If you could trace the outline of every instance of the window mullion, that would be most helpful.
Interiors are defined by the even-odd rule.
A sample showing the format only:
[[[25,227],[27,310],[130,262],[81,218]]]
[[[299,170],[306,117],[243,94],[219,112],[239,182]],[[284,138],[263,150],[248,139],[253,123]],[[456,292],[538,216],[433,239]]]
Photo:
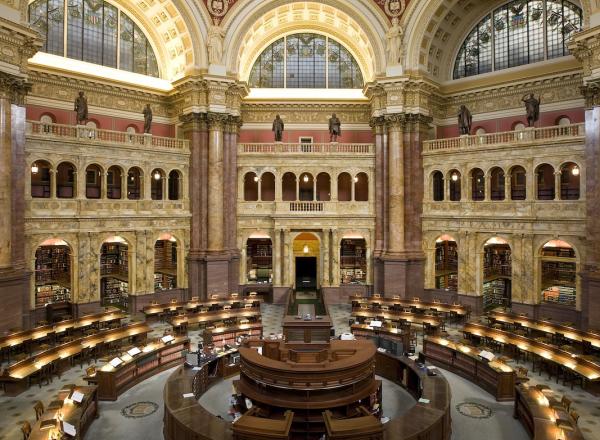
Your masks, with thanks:
[[[328,90],[329,86],[329,37],[326,37],[325,59],[325,76],[326,74],[325,82],[325,86]]]
[[[543,25],[544,39],[543,37],[544,45],[544,60],[548,60],[548,39],[547,18],[547,1],[543,0]]]
[[[117,38],[116,51],[117,49],[116,63],[117,69],[120,69],[120,59],[121,31],[121,14],[120,10],[117,10]]]
[[[496,63],[495,56],[495,21],[494,23],[495,17],[495,11],[492,11],[491,16],[491,45],[492,43],[491,50],[491,55],[492,59],[491,70],[492,72],[495,71],[495,61]]]
[[[284,88],[287,88],[287,36],[284,36],[284,63],[283,61],[284,67],[283,65],[284,71],[284,85],[283,83]]]

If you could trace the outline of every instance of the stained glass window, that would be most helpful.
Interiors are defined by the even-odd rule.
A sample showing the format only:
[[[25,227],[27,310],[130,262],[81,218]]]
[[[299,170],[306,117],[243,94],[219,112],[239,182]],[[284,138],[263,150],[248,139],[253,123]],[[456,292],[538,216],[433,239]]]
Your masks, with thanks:
[[[338,42],[322,35],[309,33],[301,33],[288,36],[277,40],[265,49],[257,59],[251,71],[249,81],[250,87],[259,88],[362,88],[363,84],[362,74],[356,61],[349,51]]]
[[[582,28],[582,12],[579,7],[565,0],[514,0],[496,9],[481,20],[468,35],[462,45],[455,62],[453,75],[455,79],[523,65],[567,55],[568,51],[567,45],[570,37]]]
[[[159,73],[157,59],[148,40],[140,28],[126,15],[116,7],[103,0],[56,0],[37,0],[29,5],[29,22],[45,39],[43,48],[44,52],[147,75],[158,77]],[[64,33],[66,29],[67,34],[66,49],[64,45]]]

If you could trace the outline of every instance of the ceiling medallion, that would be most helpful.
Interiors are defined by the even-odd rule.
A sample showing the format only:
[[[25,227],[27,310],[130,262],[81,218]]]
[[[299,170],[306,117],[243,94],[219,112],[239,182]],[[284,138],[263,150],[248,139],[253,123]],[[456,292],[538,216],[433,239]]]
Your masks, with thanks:
[[[222,17],[226,15],[229,7],[229,0],[207,0],[207,6],[211,15],[218,17]]]
[[[385,6],[384,4],[386,14],[392,17],[398,17],[402,15],[405,10],[406,6],[405,0],[385,0]]]

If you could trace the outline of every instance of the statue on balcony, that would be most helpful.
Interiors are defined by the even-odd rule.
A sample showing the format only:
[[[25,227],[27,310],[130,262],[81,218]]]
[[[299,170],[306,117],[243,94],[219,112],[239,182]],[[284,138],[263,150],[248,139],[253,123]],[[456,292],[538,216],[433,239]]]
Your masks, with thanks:
[[[527,115],[528,126],[530,127],[534,126],[535,122],[537,122],[539,118],[539,109],[541,101],[541,94],[539,99],[536,99],[533,93],[531,93],[528,98],[526,94],[522,99],[525,104],[526,111]]]
[[[329,118],[329,124],[330,142],[337,142],[337,137],[342,135],[341,134],[341,123],[339,119],[336,115],[337,114],[333,113],[331,118]]]
[[[472,121],[472,117],[471,113],[465,105],[461,105],[459,111],[458,115],[458,119],[459,131],[461,135],[468,135],[471,133]]]
[[[88,108],[87,99],[84,95],[84,91],[79,91],[78,96],[75,100],[74,105],[74,110],[76,114],[77,125],[83,125],[88,118]]]
[[[143,109],[144,123],[144,133],[148,134],[151,132],[152,116],[153,116],[150,104],[146,104],[145,108]]]
[[[273,122],[272,129],[274,133],[276,143],[277,142],[281,142],[284,129],[284,123],[279,114],[277,114]]]

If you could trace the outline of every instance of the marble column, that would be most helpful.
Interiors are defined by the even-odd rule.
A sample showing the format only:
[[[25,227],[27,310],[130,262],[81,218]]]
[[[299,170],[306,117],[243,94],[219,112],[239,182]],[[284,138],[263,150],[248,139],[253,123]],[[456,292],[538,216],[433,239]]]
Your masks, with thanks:
[[[560,170],[556,170],[554,174],[554,185],[555,189],[554,200],[558,201],[559,200],[561,199],[561,174]]]
[[[227,251],[229,255],[229,284],[228,288],[229,292],[237,292],[239,288],[238,282],[240,270],[240,254],[237,244],[237,204],[238,190],[237,183],[238,179],[237,162],[237,154],[239,133],[242,123],[241,118],[237,117],[229,117],[227,123],[225,133],[226,146],[225,151],[225,164],[226,164],[224,177],[225,205],[225,224],[226,238],[225,243]]]
[[[25,171],[25,128],[26,114],[24,104],[24,98],[28,90],[28,85],[24,79],[4,72],[0,72],[0,213],[0,274],[0,300],[4,310],[11,311],[0,315],[0,332],[15,327],[24,327],[29,325],[30,296],[29,292],[30,272],[26,269],[25,258],[25,237],[24,224],[25,196],[25,178],[30,176]]]
[[[272,244],[273,274],[273,286],[279,286],[282,284],[281,269],[282,262],[281,235],[281,229],[275,228],[273,236]]]
[[[331,280],[331,287],[340,287],[340,234],[338,229],[332,229],[331,248],[331,261],[330,263],[332,275]]]
[[[330,229],[324,229],[322,235],[323,236],[322,243],[323,268],[323,274],[322,278],[323,282],[323,287],[329,287],[330,283],[330,271],[331,273],[330,264],[330,256],[331,252],[330,247]]]
[[[190,113],[180,117],[184,137],[189,140],[191,154],[189,172],[189,193],[191,217],[190,234],[190,248],[187,261],[188,265],[188,291],[190,297],[196,296],[206,300],[206,279],[205,254],[207,243],[207,200],[208,188],[206,179],[208,172],[208,159],[207,155],[208,137],[207,121],[206,114],[200,113]],[[146,179],[146,183],[148,186],[150,180]]]
[[[209,113],[208,118],[209,137],[208,148],[208,185],[209,189],[208,198],[208,251],[213,253],[222,252],[224,248],[224,172],[223,131],[227,116],[221,114]]]
[[[381,290],[387,296],[399,295],[403,297],[421,296],[424,284],[424,262],[425,258],[422,247],[421,219],[423,203],[423,169],[421,156],[422,142],[426,137],[430,118],[414,114],[395,114],[386,116],[388,130],[386,178],[387,201],[386,224],[387,234],[384,239],[386,247],[383,257],[383,281]]]
[[[286,287],[290,287],[292,283],[291,278],[290,268],[291,264],[290,261],[293,253],[291,239],[290,231],[287,229],[283,229],[283,259],[282,263],[283,271],[283,283]]]
[[[581,89],[586,101],[585,122],[585,146],[586,168],[585,188],[586,194],[586,241],[590,244],[586,247],[585,262],[580,273],[581,281],[581,299],[582,327],[587,328],[600,328],[600,282],[600,226],[598,219],[600,215],[600,123],[600,81],[590,82]]]

